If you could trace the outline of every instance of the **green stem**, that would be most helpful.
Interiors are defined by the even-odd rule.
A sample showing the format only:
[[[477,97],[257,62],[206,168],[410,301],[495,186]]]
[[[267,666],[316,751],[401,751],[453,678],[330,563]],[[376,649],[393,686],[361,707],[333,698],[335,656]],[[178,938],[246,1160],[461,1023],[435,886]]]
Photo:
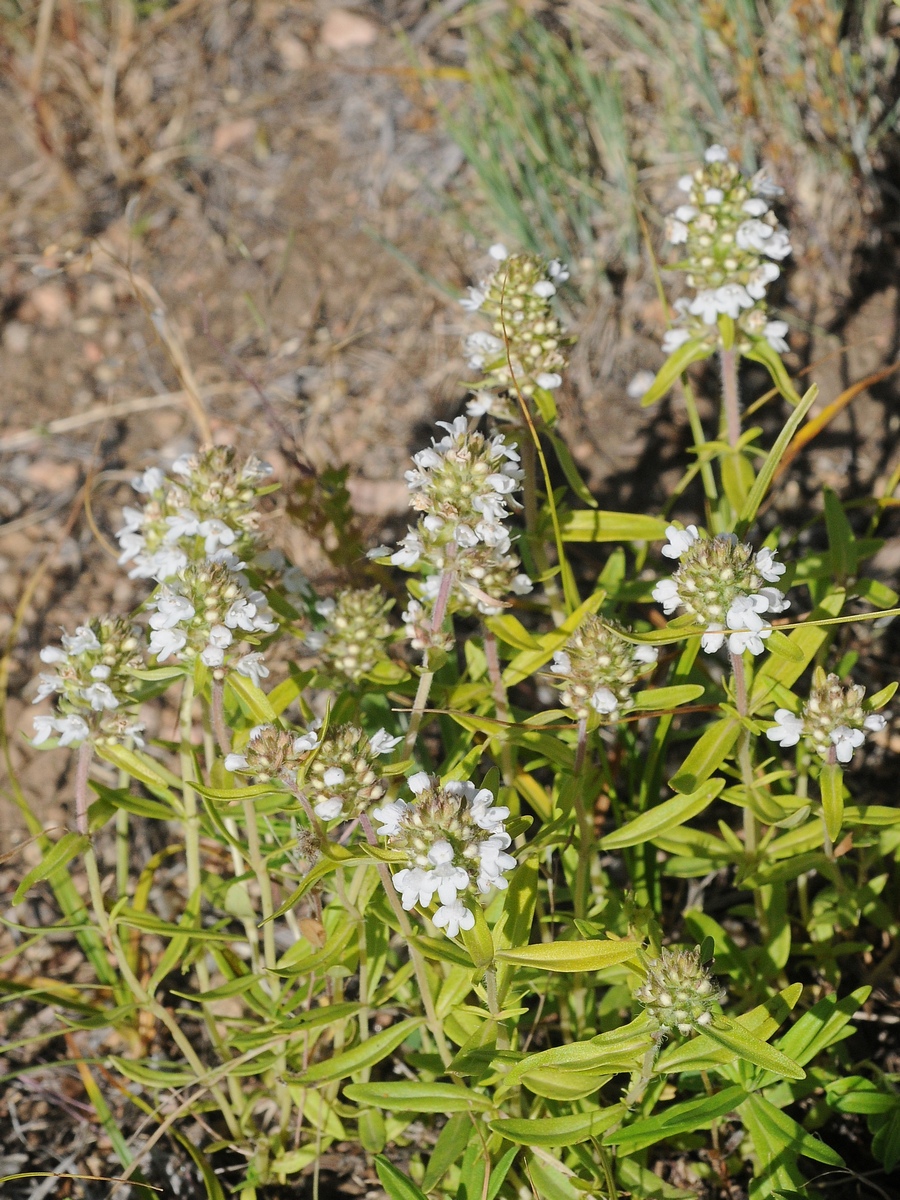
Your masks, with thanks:
[[[428,656],[430,651],[426,648],[422,672],[410,716],[404,747],[407,754],[412,753],[428,700],[434,676],[434,672],[427,669]],[[431,631],[436,634],[442,628],[456,573],[451,569],[442,574],[431,620]]]
[[[201,883],[201,873],[199,839],[199,817],[196,790],[191,786],[195,779],[195,766],[192,747],[194,685],[193,676],[189,674],[185,678],[179,713],[180,759],[183,784],[183,802],[186,816],[185,825],[185,848],[189,896],[199,895]]]
[[[507,723],[511,723],[511,716],[506,689],[503,681],[496,636],[484,625],[483,630],[484,647],[489,677],[491,681],[497,718]],[[504,738],[500,743],[500,752],[503,781],[507,787],[514,787],[515,769],[511,745]]]
[[[538,531],[537,461],[534,440],[529,432],[525,432],[519,443],[522,457],[523,479],[523,494],[527,544],[537,573],[542,580],[552,619],[557,627],[563,623],[566,617],[565,603],[555,577],[552,573],[550,563],[543,540]]]
[[[593,812],[588,812],[585,802],[584,793],[580,778],[586,755],[587,743],[587,717],[581,717],[579,721],[573,777],[574,801],[578,826],[578,851],[574,895],[574,908],[576,916],[583,919],[587,916],[590,879],[590,870],[594,839],[594,821]]]

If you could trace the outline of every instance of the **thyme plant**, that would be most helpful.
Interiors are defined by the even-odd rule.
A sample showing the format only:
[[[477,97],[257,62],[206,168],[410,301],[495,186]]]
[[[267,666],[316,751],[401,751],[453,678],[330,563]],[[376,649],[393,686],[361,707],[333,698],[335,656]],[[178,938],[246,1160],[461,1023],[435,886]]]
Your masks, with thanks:
[[[681,516],[598,510],[558,433],[556,400],[570,343],[553,304],[567,267],[492,246],[489,275],[469,292],[469,407],[415,454],[406,476],[413,521],[397,545],[372,547],[368,576],[321,596],[260,535],[268,468],[232,449],[208,448],[140,475],[119,536],[122,566],[148,586],[138,612],[90,620],[46,650],[37,699],[55,698],[55,710],[35,718],[34,745],[73,749],[75,821],[23,880],[17,896],[49,888],[89,964],[94,983],[77,993],[49,982],[65,1029],[80,1042],[97,1118],[114,1140],[117,1174],[139,1184],[148,1146],[166,1136],[189,1147],[210,1200],[224,1196],[221,1155],[240,1155],[240,1198],[318,1168],[329,1147],[360,1144],[392,1200],[716,1195],[821,1196],[810,1176],[844,1165],[832,1114],[870,1113],[873,1155],[890,1171],[900,1158],[900,1105],[890,1079],[869,1063],[854,1070],[844,1043],[877,975],[883,939],[896,933],[900,807],[875,802],[853,775],[869,736],[880,742],[894,682],[873,692],[850,678],[852,624],[897,615],[897,595],[863,571],[879,540],[856,534],[836,495],[827,494],[816,543],[759,515],[816,394],[797,395],[781,359],[788,330],[766,315],[765,295],[791,245],[771,209],[772,183],[742,177],[725,149],[713,146],[682,188],[668,231],[689,288],[664,342],[669,355],[643,402],[655,403],[692,362],[717,356],[723,381],[719,426],[705,429],[687,389],[697,462],[676,490]],[[741,357],[764,365],[781,400],[783,427],[772,439],[745,421],[738,384]],[[100,1086],[100,1067],[124,1085],[147,1120],[139,1137],[121,1135]],[[175,741],[146,736],[140,708],[170,693],[180,714]],[[172,854],[186,866],[180,912],[160,909],[155,881]],[[158,822],[167,850],[136,865],[127,851],[133,821]],[[109,821],[116,825],[119,862],[100,861],[97,838]],[[571,543],[595,545],[592,572],[569,562]],[[674,1159],[682,1163],[677,1183],[659,1176]],[[398,622],[391,609],[403,585],[408,595]],[[72,882],[83,866],[88,895]]]

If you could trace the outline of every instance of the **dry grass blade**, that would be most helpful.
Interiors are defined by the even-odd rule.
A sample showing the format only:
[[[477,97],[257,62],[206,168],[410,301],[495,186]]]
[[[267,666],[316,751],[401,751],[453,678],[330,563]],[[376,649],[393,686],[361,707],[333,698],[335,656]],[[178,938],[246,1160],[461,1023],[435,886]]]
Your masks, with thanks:
[[[900,360],[892,365],[870,375],[847,388],[819,414],[807,422],[790,443],[774,474],[773,479],[778,479],[788,468],[800,452],[812,441],[860,394],[873,385],[887,378],[900,368]]]

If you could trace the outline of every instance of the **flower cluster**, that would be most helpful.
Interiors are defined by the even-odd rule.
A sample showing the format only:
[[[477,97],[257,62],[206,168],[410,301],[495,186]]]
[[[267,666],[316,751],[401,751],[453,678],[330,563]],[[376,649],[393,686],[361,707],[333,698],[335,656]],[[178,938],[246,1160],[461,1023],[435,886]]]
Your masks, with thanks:
[[[421,514],[416,526],[410,528],[396,550],[381,546],[369,552],[371,557],[389,557],[393,564],[409,568],[425,563],[435,572],[422,585],[422,598],[435,599],[442,574],[453,571],[454,581],[453,611],[501,612],[503,605],[499,597],[510,590],[519,595],[531,591],[531,580],[521,572],[518,558],[511,551],[512,538],[505,524],[513,510],[521,507],[514,497],[522,478],[518,452],[500,433],[488,438],[480,432],[469,432],[466,417],[459,416],[452,424],[438,423],[447,433],[413,456],[415,469],[405,472],[411,506]]]
[[[149,622],[152,631],[148,649],[160,662],[174,656],[187,664],[198,658],[220,678],[224,677],[227,653],[246,640],[255,641],[254,635],[274,632],[278,629],[263,593],[247,588],[238,576],[225,565],[208,561],[198,564],[189,564],[168,581],[160,585],[146,605],[152,612]],[[256,684],[269,673],[260,653],[246,653],[231,664],[239,673],[248,677]]]
[[[817,668],[809,698],[803,706],[799,716],[784,708],[775,711],[775,725],[766,731],[768,738],[784,747],[794,746],[803,738],[808,746],[827,762],[850,763],[855,749],[863,745],[866,732],[880,732],[886,725],[885,715],[864,710],[865,688],[859,685],[843,685],[837,675],[824,673],[821,668]]]
[[[259,496],[272,489],[264,483],[273,469],[253,456],[240,460],[234,447],[212,446],[174,461],[167,476],[159,467],[151,467],[132,481],[133,488],[146,497],[143,508],[124,508],[125,527],[116,535],[121,548],[120,564],[133,564],[128,575],[133,578],[170,579],[190,563],[208,559],[238,568],[251,558],[259,542],[257,505]]]
[[[588,717],[592,711],[611,721],[616,721],[620,709],[628,709],[631,698],[631,689],[636,680],[650,671],[658,659],[658,650],[652,646],[635,644],[628,641],[611,624],[595,616],[589,616],[567,642],[564,648],[555,653],[550,669],[554,677],[553,683],[560,691],[560,702],[580,719]]]
[[[725,1001],[725,993],[720,991],[701,962],[699,948],[684,950],[663,948],[659,957],[647,962],[645,982],[634,993],[635,999],[641,1003],[649,1016],[658,1023],[660,1036],[677,1031],[686,1036],[711,1024],[714,1006]]]
[[[325,667],[358,684],[378,663],[388,661],[386,646],[395,632],[386,615],[394,603],[377,587],[370,589],[349,589],[339,592],[336,597],[318,601],[314,609],[326,620],[323,628],[308,632],[304,639],[304,649],[317,655]]]
[[[259,725],[251,730],[247,744],[242,753],[231,753],[226,756],[224,764],[227,771],[251,776],[262,782],[279,780],[290,785],[296,782],[297,774],[318,744],[318,735],[314,728],[301,735],[269,725]]]
[[[387,784],[380,776],[376,759],[391,752],[402,739],[390,735],[382,728],[370,737],[357,726],[347,724],[328,729],[304,777],[303,786],[313,804],[315,813],[324,820],[351,820],[370,804],[383,798],[387,790]]]
[[[470,404],[469,415],[476,416],[489,412],[501,419],[519,420],[517,406],[491,395],[491,391],[517,390],[525,396],[532,396],[536,388],[551,391],[560,386],[566,359],[561,349],[569,343],[552,311],[551,300],[560,285],[569,278],[568,268],[557,260],[546,261],[530,253],[508,256],[505,247],[497,243],[489,252],[499,265],[491,277],[469,291],[469,297],[460,302],[468,311],[483,311],[491,319],[491,331],[476,331],[467,337],[465,347],[469,369],[484,372],[486,377],[479,386],[486,389]]]
[[[790,237],[769,208],[768,199],[781,192],[762,174],[746,179],[721,146],[712,146],[706,152],[704,165],[678,182],[686,198],[667,221],[666,236],[670,243],[684,247],[684,259],[678,266],[687,271],[687,284],[696,294],[674,304],[682,322],[667,332],[662,346],[668,354],[690,340],[713,342],[718,340],[717,321],[724,314],[737,322],[738,349],[747,349],[754,339],[765,338],[776,351],[786,352],[787,323],[767,319],[765,302],[766,288],[781,275],[778,263],[791,253]]]
[[[63,634],[61,647],[47,646],[40,653],[41,661],[53,667],[53,673],[41,672],[34,704],[53,694],[59,694],[60,716],[40,715],[34,718],[34,744],[38,746],[57,734],[61,746],[75,745],[90,737],[112,742],[128,738],[140,744],[143,725],[134,719],[135,693],[141,684],[134,672],[144,667],[142,633],[127,618],[103,617],[77,627],[74,635]]]
[[[512,842],[504,827],[510,809],[494,805],[494,796],[489,789],[478,789],[470,782],[450,782],[444,785],[422,772],[411,777],[408,784],[416,799],[411,803],[399,799],[372,811],[379,823],[378,833],[387,838],[390,848],[406,853],[408,865],[396,873],[393,880],[406,911],[418,905],[428,908],[437,894],[439,905],[431,920],[451,937],[474,926],[474,915],[462,898],[473,890],[485,894],[493,887],[507,888],[505,873],[515,866],[515,859],[505,852]]]
[[[682,560],[673,577],[658,582],[651,593],[668,615],[680,607],[707,631],[702,638],[702,648],[708,652],[716,652],[727,641],[730,654],[742,654],[746,649],[755,655],[763,653],[765,641],[773,630],[761,614],[777,614],[789,607],[789,602],[779,588],[763,585],[777,583],[786,568],[775,560],[776,552],[765,547],[754,554],[753,548],[730,534],[721,534],[711,539],[701,537],[696,526],[690,525],[684,531],[670,525],[667,529],[668,544],[661,549],[664,556]]]

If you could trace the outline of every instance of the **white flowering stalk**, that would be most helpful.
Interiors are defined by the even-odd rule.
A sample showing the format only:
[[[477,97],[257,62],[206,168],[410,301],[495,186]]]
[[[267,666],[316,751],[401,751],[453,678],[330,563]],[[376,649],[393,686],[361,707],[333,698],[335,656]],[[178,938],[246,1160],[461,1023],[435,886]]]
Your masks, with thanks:
[[[274,489],[265,483],[273,468],[253,456],[240,460],[235,448],[214,446],[180,458],[173,463],[168,474],[158,467],[151,467],[132,481],[134,489],[146,497],[143,508],[124,508],[125,527],[116,535],[121,548],[120,564],[132,564],[128,577],[169,580],[191,562],[218,561],[237,569],[251,559],[260,543],[258,497]]]
[[[843,685],[837,675],[824,673],[821,668],[817,668],[809,697],[798,715],[785,708],[778,708],[774,714],[775,724],[766,731],[766,737],[785,748],[795,746],[802,738],[809,748],[826,762],[846,764],[851,761],[855,750],[864,744],[866,733],[879,732],[887,725],[885,715],[864,709],[865,688],[859,685]]]
[[[499,419],[520,423],[520,412],[514,398],[492,395],[517,390],[529,398],[538,389],[551,392],[560,386],[566,361],[563,349],[569,342],[553,312],[551,301],[559,286],[569,278],[568,268],[557,260],[548,261],[531,254],[508,255],[504,246],[497,244],[489,252],[499,264],[491,277],[469,290],[469,296],[460,303],[470,312],[481,311],[491,319],[491,330],[471,333],[466,339],[465,350],[470,370],[483,372],[485,376],[477,385],[480,390],[468,408],[469,415],[476,417],[488,412]]]
[[[77,627],[74,635],[63,634],[61,647],[49,646],[40,651],[41,662],[52,666],[53,672],[41,672],[34,704],[51,695],[58,694],[60,715],[40,715],[34,718],[34,745],[41,745],[56,735],[59,746],[75,746],[85,741],[113,743],[126,740],[142,745],[143,724],[137,721],[135,693],[142,684],[134,672],[144,668],[142,631],[125,618],[102,617]]]
[[[389,662],[387,647],[396,631],[386,617],[394,603],[378,587],[370,589],[347,589],[330,598],[318,601],[314,609],[324,620],[324,627],[307,632],[303,644],[307,651],[317,655],[325,670],[336,673],[357,684],[380,663]]]
[[[765,299],[767,287],[780,276],[779,263],[792,252],[789,236],[769,208],[768,199],[780,193],[761,172],[751,179],[744,177],[721,145],[708,148],[703,166],[678,181],[685,198],[665,224],[668,242],[684,248],[684,257],[677,267],[687,272],[686,280],[694,295],[675,302],[680,321],[664,335],[663,350],[670,354],[688,342],[708,343],[711,349],[719,345],[720,336],[717,324],[721,316],[736,322],[736,349],[743,354],[762,340],[778,352],[786,352],[787,323],[767,319]]]
[[[379,758],[392,752],[403,738],[390,736],[382,727],[371,737],[358,727],[348,724],[328,728],[303,780],[303,788],[313,805],[315,813],[325,821],[339,820],[347,821],[356,817],[369,805],[383,798],[389,785],[381,776]]]
[[[710,539],[702,537],[694,524],[681,531],[673,525],[667,528],[668,544],[662,548],[663,555],[681,560],[673,578],[661,580],[651,593],[669,616],[679,608],[708,630],[702,637],[702,648],[708,652],[716,652],[727,641],[729,652],[738,657],[747,649],[754,655],[763,654],[765,640],[771,635],[772,627],[763,614],[779,614],[790,606],[781,589],[766,584],[776,584],[787,568],[776,560],[776,552],[765,547],[755,553],[750,545],[740,542],[733,534],[722,534]]]
[[[260,652],[241,653],[242,642],[258,642],[258,635],[276,632],[278,628],[263,593],[246,587],[240,577],[223,564],[208,561],[201,564],[190,564],[157,588],[149,601],[151,634],[148,649],[161,662],[172,658],[189,665],[198,659],[212,671],[214,679],[222,680],[230,668],[249,678],[257,685],[270,673]]]
[[[452,424],[438,422],[447,433],[413,456],[414,469],[406,472],[411,506],[421,514],[418,524],[410,529],[397,548],[379,547],[369,553],[372,558],[388,557],[392,564],[407,568],[426,566],[433,572],[421,585],[421,599],[435,601],[443,575],[453,572],[454,586],[449,611],[497,613],[504,607],[503,596],[510,591],[522,595],[532,590],[531,580],[520,569],[519,559],[511,552],[512,538],[506,524],[512,512],[522,508],[513,494],[521,488],[522,474],[517,450],[499,433],[490,438],[478,432],[469,432],[465,417],[458,417]]]
[[[647,962],[645,982],[634,992],[635,999],[641,1003],[649,1017],[657,1024],[657,1039],[662,1040],[666,1035],[677,1032],[685,1036],[701,1031],[712,1023],[714,1008],[725,1001],[726,997],[701,963],[699,948],[684,950],[663,948],[659,957]]]
[[[512,842],[504,827],[510,809],[494,805],[494,795],[489,789],[477,789],[472,782],[450,782],[444,785],[422,772],[411,777],[408,784],[416,799],[411,803],[399,799],[373,810],[372,816],[380,823],[377,833],[386,838],[390,848],[407,854],[407,864],[392,877],[405,911],[417,906],[428,909],[437,896],[438,906],[431,920],[450,937],[474,927],[475,917],[471,907],[474,894],[486,894],[494,887],[505,889],[508,885],[504,874],[515,866],[515,859],[505,852]]]
[[[550,667],[553,685],[560,690],[560,702],[580,720],[597,713],[603,721],[614,722],[630,707],[633,683],[653,670],[659,651],[653,646],[635,644],[628,641],[606,622],[595,616],[588,616],[562,649],[555,653]]]

